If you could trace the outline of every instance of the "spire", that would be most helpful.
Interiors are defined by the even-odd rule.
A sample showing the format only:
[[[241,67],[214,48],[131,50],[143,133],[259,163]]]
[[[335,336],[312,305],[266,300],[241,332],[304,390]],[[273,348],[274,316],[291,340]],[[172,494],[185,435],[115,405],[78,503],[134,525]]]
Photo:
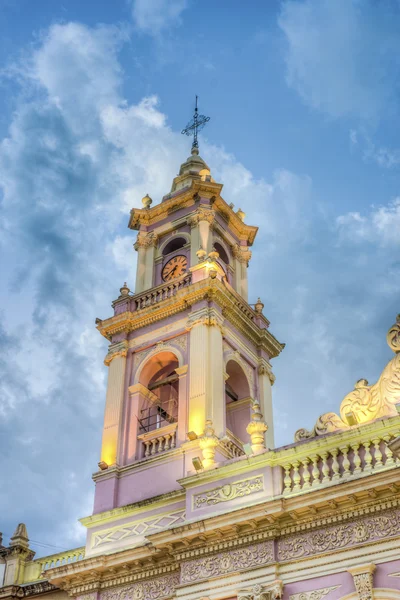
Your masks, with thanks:
[[[183,129],[181,133],[188,136],[193,135],[193,140],[191,152],[192,155],[199,155],[198,144],[198,132],[203,129],[205,125],[210,119],[210,117],[203,115],[198,115],[198,96],[196,95],[195,105],[195,109],[193,117],[191,121],[187,125],[185,129]]]
[[[29,541],[26,526],[24,523],[19,523],[13,535],[10,540],[10,547],[19,547],[29,549]]]

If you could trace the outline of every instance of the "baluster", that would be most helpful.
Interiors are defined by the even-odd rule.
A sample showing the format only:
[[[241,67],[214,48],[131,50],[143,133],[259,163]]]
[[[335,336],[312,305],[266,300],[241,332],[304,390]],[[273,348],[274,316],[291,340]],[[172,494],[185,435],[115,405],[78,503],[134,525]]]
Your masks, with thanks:
[[[370,442],[366,442],[364,445],[365,451],[364,460],[365,464],[364,468],[364,472],[370,472],[372,469],[372,461],[373,459],[372,454],[370,448]]]
[[[300,471],[299,473],[300,464],[302,464],[298,461],[295,461],[292,466],[293,466],[293,480],[294,484],[293,488],[293,492],[297,491],[296,492],[301,490],[301,486],[300,484],[301,480]]]
[[[312,482],[312,486],[316,486],[319,485],[320,481],[320,473],[318,465],[319,456],[317,455],[312,458],[311,457],[312,463]]]
[[[383,440],[385,441],[385,454],[386,456],[385,467],[390,467],[388,468],[395,466],[395,462],[392,451],[391,450],[388,445],[388,444],[392,438],[391,434],[387,434],[383,436]]]
[[[290,474],[291,466],[290,464],[284,467],[285,474],[284,481],[284,485],[283,494],[289,494],[291,491],[291,485],[292,483]]]
[[[373,468],[375,469],[379,469],[383,466],[382,459],[382,455],[379,445],[380,447],[380,438],[376,438],[371,441],[374,445],[374,453],[375,463]]]
[[[343,470],[342,477],[345,479],[350,477],[351,475],[351,466],[350,461],[348,457],[349,445],[345,445],[340,448],[343,456],[342,468]]]
[[[164,450],[168,450],[170,446],[170,441],[171,435],[169,434],[167,434],[163,437],[165,437],[165,441]]]
[[[176,440],[176,431],[174,431],[171,436],[171,449],[175,448]]]
[[[303,462],[303,489],[307,489],[311,487],[311,481],[310,483],[311,475],[311,474],[308,467],[309,465],[309,460],[307,457]]]
[[[153,438],[155,439],[151,440],[152,447],[151,451],[151,455],[155,455],[156,454],[157,438]]]
[[[150,450],[151,442],[149,441],[144,441],[145,449],[145,454],[144,452],[145,457],[148,457],[150,454]]]
[[[357,474],[361,473],[362,469],[361,470],[361,465],[360,448],[362,444],[360,443],[355,443],[353,446],[354,455],[353,458],[354,469],[353,474]]]
[[[337,458],[339,450],[338,449],[335,449],[331,450],[332,459],[332,463],[331,467],[333,473],[332,480],[337,481],[340,477],[340,468],[339,463]]]
[[[161,437],[157,438],[159,443],[158,446],[158,453],[161,453],[163,450],[163,446],[164,438],[163,436],[159,436]]]
[[[321,453],[322,466],[321,464],[322,476],[322,483],[328,483],[330,480],[330,470],[328,462],[328,458],[329,452],[325,451]]]

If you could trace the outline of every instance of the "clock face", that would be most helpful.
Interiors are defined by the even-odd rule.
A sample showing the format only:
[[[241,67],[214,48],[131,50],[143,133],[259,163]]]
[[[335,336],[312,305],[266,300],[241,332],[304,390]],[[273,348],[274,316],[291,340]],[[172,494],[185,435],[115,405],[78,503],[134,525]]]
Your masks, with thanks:
[[[187,265],[187,257],[183,255],[179,255],[172,258],[167,262],[163,268],[162,273],[162,277],[164,281],[169,281],[173,279],[182,275],[186,271]]]

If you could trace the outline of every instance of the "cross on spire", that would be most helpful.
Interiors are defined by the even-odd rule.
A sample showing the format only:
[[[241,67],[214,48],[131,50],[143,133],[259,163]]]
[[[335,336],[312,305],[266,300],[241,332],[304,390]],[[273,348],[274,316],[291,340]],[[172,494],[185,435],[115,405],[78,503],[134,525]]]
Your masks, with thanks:
[[[198,147],[198,132],[203,129],[205,125],[210,119],[210,117],[198,114],[198,97],[196,94],[195,111],[192,120],[188,123],[185,129],[183,129],[181,133],[189,136],[193,134],[192,150]]]

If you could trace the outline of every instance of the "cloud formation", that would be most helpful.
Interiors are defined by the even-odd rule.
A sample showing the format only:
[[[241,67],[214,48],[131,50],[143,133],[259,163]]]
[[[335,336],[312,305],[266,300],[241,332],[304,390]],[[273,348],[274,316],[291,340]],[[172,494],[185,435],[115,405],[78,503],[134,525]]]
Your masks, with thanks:
[[[396,110],[396,101],[392,94],[400,75],[400,39],[398,35],[400,24],[400,14],[397,3],[392,0],[384,2],[349,0],[288,0],[283,3],[279,23],[287,42],[287,82],[303,99],[309,106],[319,110],[334,118],[349,116],[359,119],[379,120],[381,113]]]
[[[18,521],[26,521],[31,538],[66,547],[83,543],[84,533],[75,520],[91,512],[92,483],[89,477],[98,460],[105,396],[106,370],[102,363],[107,347],[95,328],[93,319],[110,315],[110,305],[124,279],[134,288],[135,255],[132,248],[134,237],[126,229],[128,213],[147,191],[157,203],[169,189],[173,177],[188,154],[187,140],[170,128],[154,94],[130,105],[122,95],[123,74],[118,53],[126,38],[123,30],[109,26],[90,28],[75,22],[51,26],[21,62],[8,69],[9,76],[20,83],[21,91],[8,133],[0,144],[0,176],[1,198],[0,245],[7,258],[4,276],[9,292],[0,335],[0,440],[9,440],[2,449],[4,477],[10,484],[0,489],[0,504],[9,506],[4,531],[10,534]],[[316,197],[311,175],[291,171],[279,165],[270,180],[255,177],[249,169],[221,147],[203,143],[200,149],[216,180],[224,183],[224,198],[247,212],[246,222],[261,225],[250,269],[251,302],[261,295],[273,332],[288,345],[274,368],[278,379],[274,391],[277,443],[288,443],[299,425],[310,426],[321,411],[338,409],[341,398],[360,376],[377,377],[386,359],[384,334],[390,323],[379,315],[396,314],[393,298],[400,292],[399,264],[394,257],[390,231],[398,226],[398,201],[364,216],[338,215]],[[362,233],[357,244],[349,243],[351,226],[358,219],[368,229],[381,232],[374,236]],[[141,89],[140,80],[131,84]],[[292,407],[302,407],[296,415]]]
[[[181,14],[188,5],[188,0],[133,0],[132,9],[133,20],[138,28],[145,33],[157,36],[163,31],[181,24]]]

